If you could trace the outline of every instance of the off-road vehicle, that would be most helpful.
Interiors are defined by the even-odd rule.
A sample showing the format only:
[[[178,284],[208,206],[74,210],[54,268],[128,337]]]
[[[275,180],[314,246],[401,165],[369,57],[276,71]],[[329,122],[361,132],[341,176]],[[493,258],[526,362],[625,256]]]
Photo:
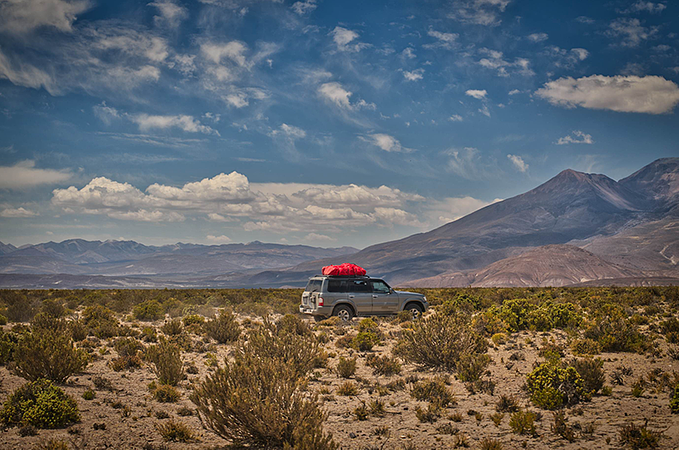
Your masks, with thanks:
[[[317,321],[332,316],[338,316],[344,321],[348,321],[357,316],[371,316],[392,315],[404,310],[412,312],[414,318],[419,318],[421,314],[427,310],[429,306],[425,296],[421,294],[394,290],[383,280],[366,276],[332,276],[318,275],[310,278],[301,299],[300,312],[314,316]]]

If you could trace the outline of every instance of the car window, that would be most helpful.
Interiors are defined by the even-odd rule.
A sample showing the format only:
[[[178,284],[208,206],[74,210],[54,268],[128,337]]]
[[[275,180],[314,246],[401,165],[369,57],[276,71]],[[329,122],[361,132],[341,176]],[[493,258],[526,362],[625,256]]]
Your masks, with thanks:
[[[373,292],[378,293],[389,293],[390,289],[385,282],[381,281],[372,281],[372,286]]]
[[[321,290],[322,282],[322,280],[309,280],[309,281],[305,289],[306,292],[312,292],[316,291],[317,292]]]
[[[328,284],[327,289],[328,292],[347,292],[347,281],[345,280],[328,280]]]
[[[369,285],[367,281],[365,280],[353,280],[349,283],[351,283],[350,291],[359,293],[364,292],[370,292],[371,290]]]

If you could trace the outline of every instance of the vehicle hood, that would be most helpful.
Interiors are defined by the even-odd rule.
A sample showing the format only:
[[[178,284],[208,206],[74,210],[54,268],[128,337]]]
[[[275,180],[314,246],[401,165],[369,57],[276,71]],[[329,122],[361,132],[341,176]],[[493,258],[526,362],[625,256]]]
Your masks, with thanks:
[[[395,290],[395,291],[398,295],[411,296],[415,296],[424,297],[424,295],[423,294],[405,291],[403,291]]]

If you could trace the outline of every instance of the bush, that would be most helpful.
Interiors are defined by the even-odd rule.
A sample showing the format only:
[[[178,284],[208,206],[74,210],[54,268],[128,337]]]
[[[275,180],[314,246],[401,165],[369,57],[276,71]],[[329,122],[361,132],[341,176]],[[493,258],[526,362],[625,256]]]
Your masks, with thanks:
[[[172,319],[172,320],[165,322],[161,328],[161,329],[166,335],[170,335],[172,336],[181,334],[183,330],[182,322],[178,319]]]
[[[0,326],[3,326],[7,324],[8,322],[8,321],[7,317],[2,314],[0,314]]]
[[[221,311],[218,316],[205,322],[204,328],[208,336],[221,344],[232,342],[238,339],[241,333],[240,325],[239,325],[234,316],[230,311]]]
[[[185,316],[183,319],[183,323],[185,327],[190,327],[193,325],[201,325],[205,322],[205,318],[202,316],[198,314],[192,314]]]
[[[440,408],[445,408],[456,403],[455,396],[451,393],[442,377],[435,377],[432,379],[423,381],[419,381],[414,384],[411,390],[411,397],[421,401],[427,401]]]
[[[361,331],[352,339],[351,343],[351,347],[359,351],[371,351],[374,346],[380,343],[380,338],[375,332],[371,331]],[[366,320],[372,320],[370,319],[363,319]]]
[[[517,411],[511,415],[509,424],[512,429],[514,433],[522,435],[528,435],[535,436],[537,435],[535,426],[536,414],[532,412],[526,411]]]
[[[166,441],[186,443],[196,441],[198,440],[196,435],[190,427],[181,422],[171,420],[164,423],[157,423],[155,426],[158,431]]]
[[[433,403],[429,403],[426,409],[424,409],[418,406],[415,411],[416,412],[416,416],[420,422],[425,423],[433,423],[442,415],[442,411],[441,407]]]
[[[181,352],[178,346],[162,338],[159,343],[148,348],[146,355],[146,359],[150,362],[154,364],[154,372],[158,377],[161,384],[167,384],[175,387],[185,376],[181,356]]]
[[[571,345],[571,349],[574,354],[579,355],[595,355],[601,353],[601,348],[600,344],[596,341],[592,339],[575,339]]]
[[[133,309],[133,313],[134,317],[138,320],[147,321],[151,321],[160,319],[164,317],[164,313],[162,305],[156,300],[147,300],[143,302],[136,305]]]
[[[84,391],[82,395],[83,399],[88,400],[92,400],[96,397],[96,393],[91,389],[88,388],[86,391]]]
[[[437,314],[416,322],[411,330],[404,330],[403,334],[397,345],[395,352],[405,360],[425,368],[431,368],[443,370],[456,371],[460,360],[465,355],[473,355],[485,353],[487,349],[487,341],[471,327],[468,320],[461,316],[448,316]]]
[[[33,447],[33,450],[71,450],[67,442],[62,440],[56,439],[50,439],[46,441],[38,443]]]
[[[17,344],[14,356],[16,365],[15,370],[17,374],[30,381],[34,381],[43,378],[62,384],[67,378],[83,369],[87,364],[87,354],[82,350],[76,349],[70,335],[53,329],[45,329],[36,331],[24,335]]]
[[[141,355],[145,347],[135,339],[131,338],[122,338],[115,342],[114,347],[119,356],[116,358],[111,360],[110,364],[111,368],[115,371],[141,367],[142,363]]]
[[[80,341],[84,340],[87,336],[88,332],[87,328],[83,322],[79,320],[71,320],[69,323],[69,330],[74,341]]]
[[[9,396],[0,412],[0,421],[6,425],[31,425],[37,428],[58,428],[79,421],[80,417],[76,401],[46,379],[41,379],[33,382],[26,383]]]
[[[563,367],[559,361],[553,360],[544,363],[535,368],[527,377],[527,388],[530,394],[531,401],[537,406],[545,409],[552,410],[557,409],[565,405],[572,405],[577,403],[586,396],[586,392],[583,387],[583,381],[574,367]]]
[[[164,384],[157,386],[154,383],[151,387],[151,391],[154,399],[159,402],[164,403],[175,403],[179,400],[181,396],[179,392],[172,386]]]
[[[633,449],[657,448],[660,440],[660,433],[647,429],[645,425],[641,426],[638,426],[633,423],[629,424],[623,425],[620,431],[620,441],[622,445],[628,445]]]
[[[503,450],[503,446],[501,442],[497,440],[489,438],[483,438],[479,443],[479,449],[482,450]]]
[[[672,413],[675,414],[679,414],[679,384],[678,384],[676,385],[675,385],[672,391],[670,398],[670,408]]]
[[[518,400],[514,396],[501,395],[496,403],[496,411],[501,412],[515,412],[519,410]]]
[[[355,357],[351,359],[345,359],[344,357],[340,357],[337,366],[336,370],[339,376],[343,378],[349,378],[355,374],[356,368],[356,363],[357,359]]]
[[[551,426],[551,431],[567,440],[567,441],[572,442],[575,440],[575,432],[572,427],[568,425],[566,416],[563,411],[560,411],[553,413],[554,422]]]
[[[0,365],[4,365],[14,360],[14,354],[19,341],[19,335],[11,332],[5,332],[2,330],[0,330]]]
[[[107,338],[117,336],[120,330],[119,323],[115,316],[114,312],[104,306],[98,305],[85,308],[82,318],[83,324],[88,328],[88,333],[100,338]]]
[[[373,369],[373,374],[376,375],[391,376],[395,374],[399,374],[401,371],[401,365],[396,358],[385,356],[381,357],[370,354],[366,360],[367,365]]]
[[[599,342],[602,351],[611,352],[638,352],[643,353],[650,345],[649,339],[643,336],[634,325],[627,320],[620,318],[616,320],[605,318],[588,328],[585,332],[585,337]]]
[[[605,374],[603,368],[603,361],[599,358],[594,359],[590,358],[585,358],[583,359],[573,359],[570,363],[575,369],[583,380],[582,386],[585,393],[589,396],[594,395],[601,390],[605,382]]]
[[[336,392],[338,395],[345,396],[354,396],[358,394],[358,388],[356,384],[352,382],[348,381],[342,384],[338,387]]]
[[[305,382],[301,375],[308,366],[296,367],[291,361],[266,352],[266,347],[254,352],[243,351],[237,352],[233,361],[226,360],[224,366],[219,368],[199,385],[191,396],[205,425],[219,435],[239,445],[251,445],[255,447],[274,448],[287,446],[295,448],[336,448],[331,436],[323,434],[322,425],[326,417],[322,411],[316,395],[305,392]],[[297,349],[288,348],[286,343],[276,348],[276,353],[294,354]]]

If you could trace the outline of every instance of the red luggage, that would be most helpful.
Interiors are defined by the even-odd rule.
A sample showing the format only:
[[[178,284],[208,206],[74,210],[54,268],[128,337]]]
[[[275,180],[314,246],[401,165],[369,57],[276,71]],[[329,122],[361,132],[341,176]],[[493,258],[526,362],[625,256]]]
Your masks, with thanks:
[[[345,263],[340,265],[331,265],[323,267],[322,274],[328,276],[349,276],[353,275],[362,276],[366,275],[366,270],[359,266],[354,264],[349,263]]]

